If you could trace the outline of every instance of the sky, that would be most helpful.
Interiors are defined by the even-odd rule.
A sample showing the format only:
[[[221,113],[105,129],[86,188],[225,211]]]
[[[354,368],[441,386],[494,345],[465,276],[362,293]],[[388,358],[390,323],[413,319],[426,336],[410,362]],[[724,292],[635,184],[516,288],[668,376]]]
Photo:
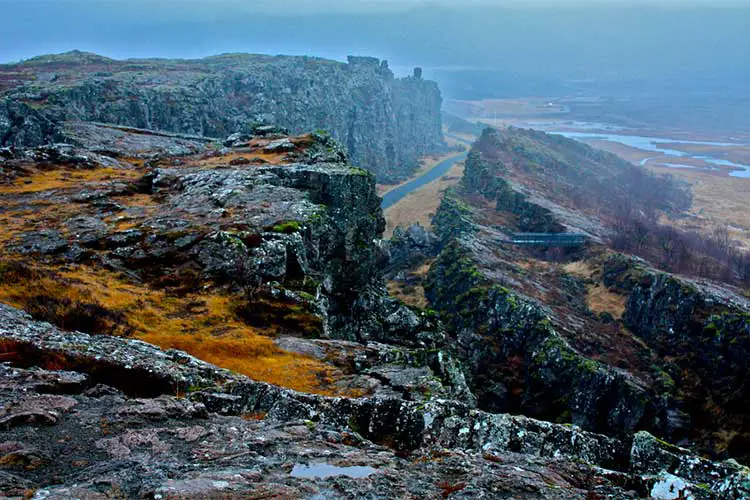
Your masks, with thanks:
[[[614,26],[613,36],[638,38],[642,29],[660,30],[650,18],[657,18],[668,30],[661,34],[664,38],[689,37],[690,32],[716,28],[719,38],[722,19],[705,19],[714,26],[702,26],[701,15],[673,28],[670,12],[688,12],[692,10],[731,11],[730,5],[750,5],[750,0],[723,1],[718,0],[390,0],[7,0],[0,0],[0,13],[4,19],[0,36],[0,63],[16,61],[41,54],[78,49],[100,53],[116,58],[139,57],[197,57],[226,52],[299,53],[342,59],[349,54],[365,54],[391,59],[397,65],[477,65],[471,57],[453,57],[451,47],[444,47],[445,40],[453,40],[453,34],[470,37],[476,45],[499,43],[537,43],[540,37],[554,40],[554,35],[568,39],[571,32],[580,32],[581,43],[588,36],[603,37],[598,31],[601,23],[620,24],[620,11],[625,11],[624,30]],[[733,36],[733,14],[728,14],[729,36]],[[630,19],[639,11],[644,12],[639,21]],[[439,50],[450,56],[440,61]],[[451,30],[446,39],[442,41],[445,29]],[[564,10],[563,21],[554,21]],[[502,37],[504,31],[516,38]],[[530,25],[525,33],[523,23]]]
[[[502,0],[272,0],[0,0],[0,63],[13,62],[39,55],[78,49],[120,59],[153,57],[196,58],[228,52],[305,55],[345,60],[347,55],[366,55],[386,59],[398,75],[409,74],[414,66],[424,67],[426,77],[438,79],[448,96],[481,95],[485,88],[513,94],[554,94],[595,88],[616,96],[619,92],[688,93],[749,95],[750,67],[750,0],[723,2],[719,0]]]

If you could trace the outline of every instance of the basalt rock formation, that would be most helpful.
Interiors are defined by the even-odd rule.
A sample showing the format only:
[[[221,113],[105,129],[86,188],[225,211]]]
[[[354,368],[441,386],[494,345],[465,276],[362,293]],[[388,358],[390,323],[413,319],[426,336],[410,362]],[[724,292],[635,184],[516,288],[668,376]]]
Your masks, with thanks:
[[[328,394],[393,394],[413,400],[442,395],[472,401],[461,371],[445,347],[443,331],[434,317],[389,298],[380,276],[381,250],[376,243],[385,226],[372,174],[349,165],[341,148],[328,135],[253,136],[237,147],[216,150],[192,139],[96,125],[96,130],[123,138],[120,159],[62,144],[24,150],[8,150],[2,164],[5,183],[0,187],[3,252],[0,258],[1,299],[61,327],[89,333],[137,337],[167,347],[177,347],[265,380]]]
[[[382,248],[387,257],[387,264],[385,268],[386,276],[391,276],[396,274],[400,271],[418,266],[430,259],[436,257],[440,249],[440,239],[433,233],[427,230],[419,224],[414,224],[405,229],[396,227],[391,238],[383,241]]]
[[[386,62],[372,58],[350,57],[347,64],[309,57],[242,55],[224,55],[198,60],[134,60],[118,61],[91,54],[73,52],[64,54],[38,57],[19,64],[0,66],[0,146],[37,146],[52,142],[71,142],[75,135],[68,132],[66,122],[94,122],[222,139],[233,133],[249,133],[260,123],[286,127],[296,134],[322,128],[329,131],[347,150],[354,163],[373,172],[383,181],[394,181],[408,176],[416,167],[419,157],[444,149],[441,130],[441,95],[436,83],[422,79],[420,74],[400,79],[395,79]]]
[[[750,352],[750,304],[745,297],[709,283],[680,279],[648,267],[642,261],[615,256],[603,264],[603,283],[627,297],[622,322],[659,355],[671,359],[668,371],[673,384],[680,392],[678,399],[681,409],[689,415],[689,425],[693,428],[714,429],[732,429],[736,434],[723,444],[727,454],[747,460],[750,456],[748,429],[750,425],[746,402],[750,396],[750,377],[745,362]],[[676,429],[670,438],[679,439],[686,430]],[[702,446],[716,446],[716,439],[703,441]]]
[[[6,358],[16,366],[0,365],[3,437],[0,488],[9,498],[97,498],[118,495],[130,498],[247,498],[254,495],[281,495],[287,498],[459,498],[475,497],[572,499],[581,498],[680,498],[741,498],[750,492],[750,472],[735,462],[712,463],[641,432],[629,443],[573,427],[473,410],[460,403],[441,400],[418,403],[389,398],[363,399],[331,398],[298,393],[254,381],[207,364],[178,351],[161,351],[140,341],[64,332],[5,306],[0,306],[0,337]]]
[[[675,275],[656,270],[644,260],[613,252],[607,245],[616,232],[614,212],[619,193],[611,191],[611,205],[597,207],[608,178],[630,203],[657,211],[678,210],[686,195],[681,187],[645,172],[620,170],[620,160],[569,140],[536,132],[512,130],[486,132],[469,155],[461,187],[447,194],[433,222],[444,247],[425,280],[426,293],[456,343],[479,408],[489,411],[520,413],[549,421],[569,422],[596,432],[624,437],[642,429],[710,456],[747,460],[747,371],[741,362],[747,355],[750,338],[747,322],[750,304],[733,286]],[[589,243],[573,248],[525,247],[512,244],[512,233],[525,232],[574,232],[587,235]],[[627,179],[636,179],[643,190],[627,197]],[[652,198],[654,185],[664,198]]]
[[[384,223],[373,174],[349,164],[343,148],[327,133],[291,134],[279,127],[264,126],[214,142],[199,136],[93,123],[64,123],[76,143],[0,149],[0,483],[4,498],[99,498],[461,498],[745,498],[750,490],[750,470],[729,458],[744,440],[740,394],[716,391],[707,379],[745,389],[739,357],[730,359],[724,372],[711,371],[723,349],[745,341],[744,303],[720,304],[718,291],[674,285],[641,262],[601,255],[600,274],[579,275],[536,262],[502,246],[502,231],[492,224],[507,216],[471,189],[448,195],[435,220],[437,235],[415,226],[382,243]],[[427,266],[438,252],[425,284],[434,310],[409,307],[388,295],[382,275],[412,265]],[[700,407],[681,390],[698,381],[720,409],[727,448],[709,460],[700,456],[696,438],[707,435]],[[585,301],[598,280],[610,283],[613,295],[630,297],[617,319]],[[706,312],[701,336],[673,333]],[[674,343],[678,359],[660,362],[656,353]],[[694,340],[707,348],[697,357],[684,356]],[[681,295],[674,311],[661,292]],[[695,370],[694,379],[676,379],[679,370]],[[686,448],[671,445],[652,435],[679,440]],[[652,312],[664,316],[661,323],[647,319]]]

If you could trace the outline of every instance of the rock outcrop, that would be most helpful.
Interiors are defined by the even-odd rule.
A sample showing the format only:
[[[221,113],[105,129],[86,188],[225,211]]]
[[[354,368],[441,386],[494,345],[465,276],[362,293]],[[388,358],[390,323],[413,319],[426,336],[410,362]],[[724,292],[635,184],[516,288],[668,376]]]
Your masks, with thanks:
[[[0,258],[0,279],[4,284],[1,300],[21,307],[37,317],[67,328],[94,334],[133,336],[167,347],[179,347],[263,380],[327,394],[388,395],[418,402],[439,396],[459,399],[471,405],[474,401],[435,317],[389,297],[381,277],[379,240],[384,223],[372,173],[348,165],[345,154],[329,135],[286,136],[281,129],[260,129],[257,136],[231,137],[232,147],[217,151],[195,138],[89,124],[85,129],[118,136],[119,140],[98,152],[61,144],[30,149],[9,149],[2,159],[4,183],[0,188],[3,254]],[[120,160],[106,155],[120,147]]]
[[[424,498],[461,498],[491,495],[495,497],[568,499],[592,497],[615,498],[680,498],[655,495],[662,491],[699,498],[740,498],[748,492],[749,471],[733,462],[711,463],[640,432],[630,446],[618,440],[571,427],[504,415],[491,415],[448,400],[414,403],[391,399],[345,399],[306,395],[256,382],[212,366],[178,351],[163,351],[139,341],[61,331],[48,324],[38,323],[23,313],[0,305],[0,339],[5,359],[16,366],[0,365],[0,420],[5,429],[0,449],[3,467],[0,483],[4,496],[14,498],[88,498],[119,494],[131,498],[246,498],[250,494],[279,494],[292,498],[388,498],[409,496]]]
[[[405,229],[401,227],[396,227],[391,238],[382,242],[382,247],[386,256],[385,271],[386,275],[394,275],[403,270],[419,266],[429,259],[436,257],[440,249],[440,240],[433,232],[429,231],[419,224],[413,224]]]
[[[603,281],[628,296],[622,321],[660,355],[674,360],[669,373],[672,384],[682,388],[679,398],[681,410],[689,415],[691,420],[686,426],[705,428],[732,428],[736,433],[723,445],[731,455],[747,459],[750,455],[750,426],[746,404],[750,395],[750,375],[745,364],[750,352],[750,305],[746,299],[730,290],[704,282],[685,279],[655,270],[639,259],[616,255],[604,262]],[[675,429],[670,438],[680,439],[686,429]],[[706,439],[703,446],[716,447],[716,440]]]
[[[0,66],[0,146],[36,146],[53,142],[69,142],[77,137],[65,122],[94,122],[219,138],[238,132],[250,133],[258,124],[271,124],[289,128],[294,134],[322,128],[328,130],[347,150],[354,163],[374,172],[382,181],[394,181],[408,176],[416,168],[419,157],[444,149],[441,128],[441,95],[436,83],[414,76],[396,80],[386,63],[373,58],[350,57],[347,64],[307,57],[244,55],[225,55],[192,61],[148,60],[117,61],[93,55],[74,52],[55,56],[43,56],[15,65]]]
[[[550,311],[530,299],[492,282],[475,263],[471,240],[451,242],[431,268],[425,288],[431,305],[441,312],[460,347],[461,359],[466,361],[471,386],[477,395],[479,407],[493,412],[518,412],[551,421],[570,422],[598,432],[627,434],[636,429],[644,416],[647,391],[636,381],[624,374],[589,359],[571,347],[555,330]]]
[[[329,139],[321,135],[286,139],[298,153],[284,152],[288,160],[251,166],[230,164],[231,158],[211,157],[194,165],[172,159],[146,171],[120,166],[114,170],[126,176],[123,180],[49,191],[44,198],[59,204],[78,204],[75,216],[59,222],[59,226],[12,235],[10,249],[15,252],[71,262],[98,262],[114,270],[131,273],[149,281],[160,280],[171,274],[197,273],[201,280],[228,284],[238,289],[256,291],[267,286],[277,286],[280,293],[306,292],[326,317],[346,314],[359,295],[371,289],[376,293],[379,281],[376,240],[382,232],[384,223],[371,174],[343,163],[343,156],[332,156],[327,162],[307,161],[307,157]],[[81,167],[95,173],[98,168],[111,168],[94,155],[44,155],[48,164],[63,165],[78,157]],[[322,321],[320,335],[358,338],[356,323],[345,332],[329,332],[330,321]],[[127,202],[140,195],[159,205],[146,211]],[[15,197],[22,204],[32,203],[41,196],[33,188]],[[244,151],[261,151],[267,157],[269,139],[258,139]],[[121,230],[104,220],[113,214],[128,222],[129,229]],[[120,195],[125,205],[115,205],[109,201]],[[39,162],[38,153],[31,161]]]
[[[641,429],[709,456],[748,460],[747,372],[741,360],[748,356],[748,303],[731,285],[710,283],[658,271],[641,259],[623,256],[606,247],[615,230],[613,208],[592,209],[602,195],[598,186],[621,180],[620,161],[568,140],[535,132],[511,129],[507,131],[487,131],[469,154],[462,185],[447,193],[432,223],[443,246],[424,283],[429,304],[440,313],[467,369],[467,380],[480,409],[496,412],[516,412],[550,421],[571,422],[589,430],[614,435],[629,435]],[[670,181],[637,172],[632,165],[630,175],[649,188],[629,200],[645,210],[673,211],[676,201],[684,202],[680,186],[670,186],[671,194],[662,200],[651,200],[650,189]],[[520,246],[513,243],[513,232],[575,232],[587,235],[589,243],[573,247]],[[613,201],[621,196],[612,190]]]

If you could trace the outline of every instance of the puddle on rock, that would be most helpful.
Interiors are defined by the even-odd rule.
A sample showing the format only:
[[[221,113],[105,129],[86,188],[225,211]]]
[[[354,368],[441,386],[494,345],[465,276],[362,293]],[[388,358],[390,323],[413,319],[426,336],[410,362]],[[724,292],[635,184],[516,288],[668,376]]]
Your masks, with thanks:
[[[313,464],[305,465],[296,464],[290,473],[292,477],[298,478],[317,479],[323,479],[338,476],[345,476],[353,478],[365,478],[377,472],[377,469],[367,466],[361,466],[341,467],[323,463]]]

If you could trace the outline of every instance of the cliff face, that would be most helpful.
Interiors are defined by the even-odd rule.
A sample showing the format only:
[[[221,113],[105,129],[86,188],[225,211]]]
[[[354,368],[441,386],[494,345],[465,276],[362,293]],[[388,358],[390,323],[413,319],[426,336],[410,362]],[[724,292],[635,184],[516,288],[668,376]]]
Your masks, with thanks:
[[[672,360],[669,372],[675,386],[681,388],[679,399],[682,410],[689,414],[693,427],[731,429],[736,433],[723,445],[728,453],[747,459],[750,440],[750,419],[746,403],[750,397],[750,377],[746,363],[750,350],[750,305],[746,299],[727,290],[704,283],[685,280],[650,268],[641,261],[614,256],[604,264],[604,282],[628,296],[622,321],[661,356],[668,357]],[[704,444],[716,446],[715,441],[707,439]]]
[[[0,257],[0,302],[10,303],[59,326],[95,334],[134,336],[165,347],[179,348],[259,379],[313,392],[365,395],[383,390],[408,393],[411,399],[447,393],[437,380],[443,378],[468,402],[472,399],[450,354],[442,349],[442,335],[436,321],[389,298],[379,276],[380,247],[376,246],[384,225],[373,174],[347,164],[345,154],[330,136],[315,133],[288,137],[275,132],[247,138],[242,146],[217,150],[198,139],[89,124],[74,129],[82,141],[107,142],[119,158],[63,145],[23,150],[1,149],[0,222],[3,253]],[[351,341],[389,342],[391,346],[359,346]]]
[[[424,282],[428,300],[441,314],[467,368],[467,378],[482,410],[520,413],[549,421],[570,422],[598,432],[619,434],[644,429],[711,455],[747,460],[748,428],[748,376],[742,361],[748,354],[748,303],[733,286],[658,271],[644,260],[619,254],[607,246],[617,228],[617,200],[626,200],[637,210],[664,212],[676,209],[690,197],[670,181],[640,172],[632,164],[625,175],[618,159],[567,140],[531,131],[487,131],[469,154],[461,186],[447,193],[433,221],[443,247]],[[585,233],[589,243],[576,247],[526,247],[513,244],[513,232]],[[609,208],[602,199],[605,194],[613,201]]]
[[[221,138],[236,132],[242,132],[259,123],[270,123],[298,132],[325,128],[346,148],[353,162],[371,171],[385,181],[403,178],[413,170],[419,157],[443,148],[441,129],[441,95],[436,83],[424,80],[416,71],[413,77],[395,79],[386,62],[371,58],[350,57],[348,64],[306,57],[277,57],[246,55],[226,55],[191,61],[149,60],[116,61],[79,52],[55,56],[44,56],[18,65],[0,66],[0,145],[35,146],[54,141],[65,141],[63,121],[90,121]]]
[[[486,262],[479,264],[482,251],[491,251],[481,241],[470,236],[461,241],[454,241],[445,248],[430,269],[426,290],[432,305],[444,313],[445,320],[456,339],[470,375],[471,387],[475,392],[480,408],[495,412],[520,413],[550,421],[568,422],[601,433],[628,434],[642,424],[648,392],[634,380],[615,370],[585,356],[575,349],[556,331],[552,312],[533,300],[502,285],[490,277],[498,271]]]
[[[388,398],[334,398],[298,393],[255,381],[202,362],[179,351],[162,351],[140,341],[62,331],[0,304],[0,345],[14,366],[0,363],[2,418],[6,440],[0,452],[4,467],[0,488],[10,498],[24,498],[31,490],[50,498],[95,498],[104,495],[133,498],[238,499],[260,494],[281,495],[292,498],[451,498],[498,497],[561,500],[587,498],[745,498],[750,491],[750,472],[735,462],[712,463],[642,432],[635,435],[632,444],[572,427],[517,416],[488,414],[456,402],[437,399],[424,403]]]
[[[664,491],[700,499],[747,496],[750,474],[735,462],[712,462],[635,430],[646,418],[652,393],[635,378],[586,356],[556,315],[524,295],[496,283],[507,278],[528,294],[536,273],[509,272],[512,253],[491,247],[493,232],[475,208],[456,198],[438,215],[440,239],[417,228],[393,233],[401,240],[382,245],[383,218],[372,173],[349,165],[338,143],[322,133],[288,136],[268,126],[221,149],[205,138],[79,122],[64,124],[89,149],[60,144],[28,149],[0,148],[0,419],[5,435],[0,447],[0,492],[9,497],[82,498],[245,498],[257,494],[298,498],[459,498],[490,497],[563,499],[648,497]],[[380,274],[389,250],[397,267],[430,258],[443,241],[447,245],[430,272],[430,294],[458,339],[448,338],[435,311],[411,308],[387,296]],[[571,303],[580,321],[580,282],[561,276],[570,293],[546,297]],[[558,423],[487,411],[521,413],[518,409]],[[535,285],[549,293],[554,283],[544,276]]]

